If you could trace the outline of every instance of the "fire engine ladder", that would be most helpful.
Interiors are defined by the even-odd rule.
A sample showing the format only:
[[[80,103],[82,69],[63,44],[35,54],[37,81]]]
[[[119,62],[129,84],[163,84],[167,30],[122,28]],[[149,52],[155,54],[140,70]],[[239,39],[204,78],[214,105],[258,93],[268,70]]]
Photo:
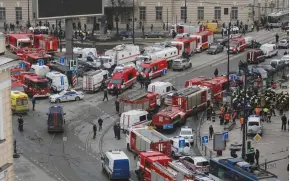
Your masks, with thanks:
[[[169,166],[182,174],[183,174],[189,178],[194,176],[194,172],[193,172],[185,167],[181,162],[169,162]]]
[[[156,162],[154,162],[153,165],[158,169],[170,177],[174,180],[175,180],[176,176],[173,174],[167,169],[162,165],[160,163]]]

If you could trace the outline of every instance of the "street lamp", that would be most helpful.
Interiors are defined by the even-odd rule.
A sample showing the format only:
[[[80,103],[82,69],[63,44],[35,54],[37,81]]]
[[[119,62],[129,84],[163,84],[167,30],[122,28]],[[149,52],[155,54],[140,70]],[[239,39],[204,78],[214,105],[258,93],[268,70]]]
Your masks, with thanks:
[[[240,61],[239,64],[239,70],[243,70],[244,74],[244,97],[243,108],[244,118],[243,131],[242,148],[242,157],[245,161],[246,157],[246,147],[247,133],[247,129],[246,131],[247,125],[248,108],[247,105],[246,100],[247,84],[248,67],[248,66],[247,62],[244,62]]]
[[[132,38],[133,44],[135,44],[135,0],[133,0],[133,34],[132,32],[133,37]]]
[[[28,0],[28,24],[30,24],[30,1]]]
[[[187,0],[185,0],[185,12],[184,23],[187,23]]]
[[[227,79],[228,81],[227,92],[229,92],[230,82],[229,74],[230,72],[230,38],[231,26],[231,22],[229,22],[228,26],[227,35],[228,33],[227,52],[228,56],[227,57]]]

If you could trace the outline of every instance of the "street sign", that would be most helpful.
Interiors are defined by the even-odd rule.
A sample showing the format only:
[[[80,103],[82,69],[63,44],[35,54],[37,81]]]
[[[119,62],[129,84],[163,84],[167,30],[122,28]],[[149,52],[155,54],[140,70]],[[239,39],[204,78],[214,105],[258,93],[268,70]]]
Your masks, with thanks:
[[[59,63],[64,64],[65,60],[62,56],[59,60]]]
[[[163,129],[173,129],[173,124],[165,124],[167,125],[163,125]]]
[[[258,134],[256,134],[254,138],[255,141],[258,142],[260,141],[262,137]]]
[[[67,137],[63,137],[63,142],[66,142],[67,141]]]
[[[209,136],[202,136],[202,144],[208,144],[208,139],[209,141],[208,137]]]
[[[162,71],[162,75],[165,75],[167,73],[167,69],[163,69]]]
[[[183,139],[184,140],[179,140],[179,146],[180,148],[184,148],[185,146],[185,140]]]
[[[237,80],[237,76],[234,74],[230,74],[229,77],[230,75],[230,80],[234,81]]]
[[[19,67],[21,68],[25,68],[25,63],[24,62],[20,62]]]
[[[223,132],[223,140],[228,140],[229,136],[228,132],[224,131],[226,132]]]
[[[44,60],[40,59],[38,60],[39,66],[43,66],[44,64]]]

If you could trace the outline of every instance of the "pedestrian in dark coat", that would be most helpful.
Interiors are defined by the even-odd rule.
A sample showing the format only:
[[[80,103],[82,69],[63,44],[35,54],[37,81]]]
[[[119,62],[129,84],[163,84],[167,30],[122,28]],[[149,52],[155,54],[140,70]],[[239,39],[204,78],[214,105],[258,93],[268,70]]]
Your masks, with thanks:
[[[116,99],[115,104],[116,112],[119,113],[119,101],[120,100]]]
[[[214,132],[213,126],[211,124],[209,127],[209,139],[211,140],[213,136]]]
[[[117,87],[117,85],[115,85],[113,89],[114,94],[116,97],[117,99],[118,97],[119,91]]]
[[[35,108],[36,100],[34,96],[31,101],[32,101],[33,111],[35,111]]]
[[[115,124],[113,128],[114,130],[114,137],[117,138],[117,124]]]
[[[105,87],[104,92],[103,102],[105,99],[108,101],[108,91]]]
[[[102,129],[103,120],[100,118],[98,120],[99,127],[99,131],[103,130]]]
[[[120,135],[121,129],[119,122],[117,125],[117,137],[119,141],[121,139]]]
[[[214,72],[214,76],[217,77],[219,72],[218,71],[217,67]]]
[[[277,32],[275,36],[276,40],[276,45],[279,41],[279,36]]]
[[[93,126],[93,139],[97,138],[96,137],[97,127],[95,123]]]
[[[286,130],[287,118],[285,114],[284,114],[281,119],[282,121],[282,125],[281,129],[284,130]]]
[[[260,154],[258,149],[256,149],[255,156],[256,164],[259,165],[259,158]]]

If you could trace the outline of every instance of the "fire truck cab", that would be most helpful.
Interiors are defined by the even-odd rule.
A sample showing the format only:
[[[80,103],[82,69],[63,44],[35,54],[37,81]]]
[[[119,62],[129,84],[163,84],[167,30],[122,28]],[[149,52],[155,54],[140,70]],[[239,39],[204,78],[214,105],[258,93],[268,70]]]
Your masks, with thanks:
[[[30,69],[33,63],[34,64],[38,64],[39,62],[39,60],[43,60],[43,65],[45,65],[49,66],[50,61],[51,59],[51,55],[49,55],[44,52],[35,52],[31,53],[26,53],[28,54],[24,53],[23,55],[24,63],[25,63],[25,67],[26,69]]]
[[[162,60],[151,61],[145,62],[141,64],[142,71],[141,72],[141,76],[144,78],[148,78],[152,79],[160,76],[164,76],[167,72],[167,63],[166,59],[160,59]]]
[[[154,126],[159,129],[163,129],[166,130],[170,129],[174,129],[180,124],[184,124],[186,123],[185,114],[179,107],[168,107],[158,112],[157,114],[153,115],[152,124]]]
[[[197,39],[195,38],[186,37],[184,38],[177,39],[171,42],[171,45],[174,46],[178,49],[178,54],[182,54],[184,52],[191,56],[193,56],[193,55],[196,51],[197,43]]]
[[[215,77],[210,80],[216,81],[220,82],[218,83],[222,85],[222,90],[226,90],[227,89],[229,85],[227,76],[217,76],[219,77]]]
[[[229,53],[236,53],[236,54],[245,50],[246,46],[246,42],[244,38],[234,38],[236,39],[232,39],[230,43],[230,46]]]
[[[216,101],[220,102],[222,98],[222,94],[223,88],[222,90],[222,85],[219,81],[215,80],[208,80],[203,82],[199,85],[202,86],[204,86],[209,88],[210,89],[210,93],[212,94],[208,95],[212,97],[211,98],[216,100]]]
[[[123,91],[129,88],[132,88],[134,83],[137,81],[137,74],[136,69],[132,67],[127,67],[129,68],[125,68],[122,70],[118,71],[114,73],[113,72],[112,78],[109,83],[108,86],[109,93],[113,91],[114,86],[118,86],[117,87],[119,91]]]
[[[203,31],[199,33],[197,33],[190,35],[190,37],[198,39],[197,40],[197,46],[196,48],[197,52],[200,52],[208,48],[209,48],[209,47],[213,42],[213,33],[211,31],[205,30],[207,31]]]
[[[8,37],[7,42],[8,40],[7,44],[8,44],[10,48],[13,53],[17,53],[23,48],[32,48],[32,41],[30,37],[28,35],[24,34],[11,34],[7,35]]]
[[[48,84],[49,80],[45,78],[38,75],[34,73],[22,73],[20,77],[20,79],[23,85],[25,93],[29,95],[29,96],[38,97],[48,97],[50,94],[50,88]]]

